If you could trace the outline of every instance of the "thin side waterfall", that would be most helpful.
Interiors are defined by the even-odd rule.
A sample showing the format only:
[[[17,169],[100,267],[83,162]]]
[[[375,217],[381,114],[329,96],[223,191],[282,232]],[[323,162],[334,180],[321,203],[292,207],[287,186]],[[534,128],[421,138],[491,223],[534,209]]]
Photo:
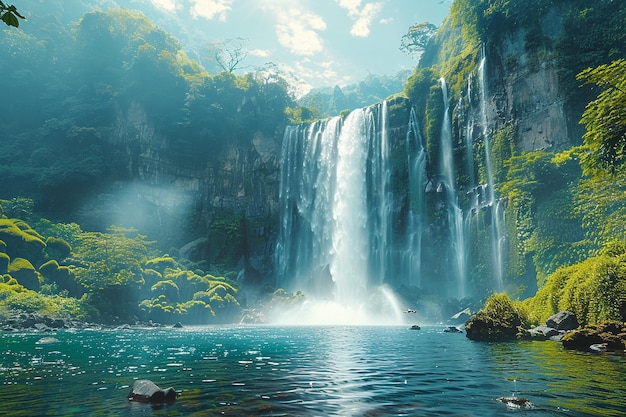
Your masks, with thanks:
[[[336,143],[341,121],[338,117],[327,121],[314,123],[309,126],[288,126],[283,139],[281,175],[279,193],[281,226],[276,250],[278,277],[278,286],[306,288],[313,292],[319,290],[323,291],[324,278],[329,260],[329,250],[334,225],[329,220],[334,215],[330,197],[334,194],[335,183],[333,166],[336,159],[337,147]]]
[[[488,203],[491,207],[491,243],[496,291],[502,291],[504,286],[503,281],[504,268],[503,253],[504,237],[502,231],[504,223],[504,211],[502,207],[502,201],[496,200],[495,195],[494,182],[491,161],[491,148],[488,125],[486,103],[487,89],[485,77],[486,67],[486,55],[483,47],[482,57],[478,71],[481,90],[480,99],[481,106],[480,111],[485,154],[487,182],[487,193]]]
[[[387,101],[383,101],[381,110],[378,115],[378,129],[371,133],[374,139],[370,142],[368,162],[369,166],[368,173],[368,199],[371,203],[371,211],[369,215],[371,225],[369,228],[371,245],[370,266],[372,274],[378,285],[382,285],[389,272],[389,258],[391,250],[391,214],[393,202],[390,187],[389,146],[387,123]]]
[[[472,93],[471,89],[472,81],[472,76],[471,72],[468,78],[466,97],[468,104],[468,111],[467,109],[468,119],[466,122],[465,135],[465,141],[467,165],[469,178],[469,183],[470,187],[476,186],[476,184],[473,150],[473,140],[474,120],[472,116]]]
[[[454,280],[455,288],[448,288],[449,292],[460,298],[465,297],[466,275],[465,258],[466,254],[465,243],[465,237],[463,221],[463,212],[458,203],[457,193],[455,187],[454,160],[452,138],[452,129],[446,80],[442,77],[440,80],[443,94],[444,106],[445,109],[441,134],[441,160],[444,177],[443,182],[445,189],[447,200],[449,234],[451,243],[450,248],[455,265],[454,272]]]
[[[415,111],[411,109],[409,124],[406,137],[407,163],[409,170],[409,202],[408,225],[405,247],[402,253],[402,263],[403,269],[401,275],[409,279],[405,284],[422,287],[422,276],[421,263],[423,234],[426,225],[425,212],[425,190],[427,157],[423,139],[420,132],[418,120]]]

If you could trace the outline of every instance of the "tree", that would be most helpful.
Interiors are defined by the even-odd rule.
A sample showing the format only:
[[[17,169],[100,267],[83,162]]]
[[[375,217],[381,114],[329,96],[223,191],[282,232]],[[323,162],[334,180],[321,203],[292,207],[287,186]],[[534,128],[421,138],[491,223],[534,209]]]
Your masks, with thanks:
[[[596,99],[588,104],[584,112],[580,123],[585,125],[587,132],[583,135],[585,152],[581,152],[581,164],[586,174],[596,174],[602,171],[615,172],[618,167],[626,162],[626,59],[619,59],[609,64],[601,65],[595,68],[589,68],[578,74],[577,80],[584,80],[583,85],[595,85],[602,88]]]
[[[409,28],[407,33],[401,39],[401,43],[400,50],[412,56],[417,57],[423,51],[430,40],[435,34],[437,30],[437,26],[428,22],[414,24]]]
[[[14,5],[6,5],[4,2],[0,1],[0,18],[6,25],[10,26],[19,27],[19,22],[18,18],[25,20],[25,17],[19,13]]]
[[[238,38],[234,39],[228,39],[220,43],[212,45],[213,57],[218,66],[224,71],[232,73],[237,69],[243,68],[241,65],[243,61],[247,58],[248,53],[244,48],[244,42],[247,40],[243,38]]]

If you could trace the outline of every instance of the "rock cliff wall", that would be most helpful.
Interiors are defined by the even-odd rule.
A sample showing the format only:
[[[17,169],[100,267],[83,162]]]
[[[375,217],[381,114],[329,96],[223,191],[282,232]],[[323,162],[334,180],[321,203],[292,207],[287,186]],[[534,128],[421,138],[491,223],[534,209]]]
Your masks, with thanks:
[[[125,159],[126,179],[117,183],[117,191],[128,199],[128,204],[118,204],[117,211],[152,237],[168,244],[174,250],[184,248],[183,255],[196,262],[207,262],[225,269],[252,267],[267,273],[271,271],[274,235],[278,218],[278,186],[281,131],[272,137],[257,131],[235,143],[212,150],[204,154],[182,155],[172,139],[158,130],[138,103],[133,103],[127,108],[118,110],[110,141]],[[134,216],[124,210],[131,205],[143,208],[139,214]]]
[[[514,123],[517,128],[516,149],[523,152],[544,149],[556,151],[562,150],[580,142],[583,131],[578,122],[581,116],[580,109],[572,109],[566,101],[562,83],[560,79],[558,63],[553,46],[563,34],[557,8],[545,15],[541,23],[543,44],[529,48],[527,29],[522,27],[502,40],[500,44],[487,48],[488,120],[492,123],[491,130],[497,130],[507,123]]]

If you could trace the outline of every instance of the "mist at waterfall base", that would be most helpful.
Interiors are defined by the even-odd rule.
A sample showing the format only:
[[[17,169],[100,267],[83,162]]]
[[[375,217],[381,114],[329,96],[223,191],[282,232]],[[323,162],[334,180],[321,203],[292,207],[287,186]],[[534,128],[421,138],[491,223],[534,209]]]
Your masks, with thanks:
[[[452,136],[446,85],[442,78],[442,87],[445,109],[438,156],[427,155],[415,112],[409,107],[393,113],[395,120],[399,114],[406,114],[404,122],[393,126],[387,120],[391,114],[387,101],[370,108],[353,110],[345,119],[338,117],[305,125],[287,127],[283,141],[280,192],[280,233],[277,247],[278,287],[305,293],[305,301],[275,310],[267,317],[270,322],[288,324],[396,324],[445,321],[454,311],[445,311],[445,303],[461,310],[469,306],[471,297],[482,296],[469,281],[468,248],[474,230],[480,213],[489,211],[492,240],[503,239],[495,230],[497,208],[490,171],[485,185],[470,184],[463,197],[471,202],[462,206],[460,193],[455,182]],[[488,291],[502,291],[502,256],[499,243],[485,243],[491,247],[493,277]],[[439,158],[443,173],[430,179],[426,170],[428,158]],[[436,225],[428,215],[428,204],[445,214]],[[483,141],[488,142],[485,120],[481,120],[483,127]],[[484,111],[484,94],[481,98],[481,115]],[[467,136],[473,134],[473,126],[467,128]]]

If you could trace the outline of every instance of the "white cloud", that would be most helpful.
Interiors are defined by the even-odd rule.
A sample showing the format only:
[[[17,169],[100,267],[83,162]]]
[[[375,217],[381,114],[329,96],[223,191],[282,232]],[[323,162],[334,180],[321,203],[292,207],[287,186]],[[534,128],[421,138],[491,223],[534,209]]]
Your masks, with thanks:
[[[340,6],[341,7],[347,10],[350,16],[357,15],[359,14],[358,8],[359,8],[361,1],[362,0],[337,0]]]
[[[392,18],[384,18],[380,20],[379,23],[384,25],[392,23],[394,19]]]
[[[352,27],[350,32],[353,37],[365,37],[369,36],[372,22],[381,10],[384,4],[377,2],[367,3],[361,8],[361,0],[337,0],[339,6],[347,10],[348,12],[348,16],[354,20],[355,22]]]
[[[232,0],[190,0],[191,3],[190,12],[193,18],[205,18],[211,20],[217,17],[219,21],[225,22],[227,16],[227,12],[231,11]],[[161,1],[165,0],[158,0]]]
[[[271,52],[269,50],[261,49],[254,49],[249,51],[249,54],[252,56],[262,57],[266,57],[270,56]]]
[[[321,17],[313,13],[293,8],[286,10],[278,10],[276,15],[277,19],[276,32],[280,44],[288,49],[293,53],[299,55],[312,55],[323,50],[323,42],[318,32],[326,29],[326,23]]]
[[[151,0],[154,6],[161,9],[171,12],[175,11],[177,7],[177,1],[175,0]]]

